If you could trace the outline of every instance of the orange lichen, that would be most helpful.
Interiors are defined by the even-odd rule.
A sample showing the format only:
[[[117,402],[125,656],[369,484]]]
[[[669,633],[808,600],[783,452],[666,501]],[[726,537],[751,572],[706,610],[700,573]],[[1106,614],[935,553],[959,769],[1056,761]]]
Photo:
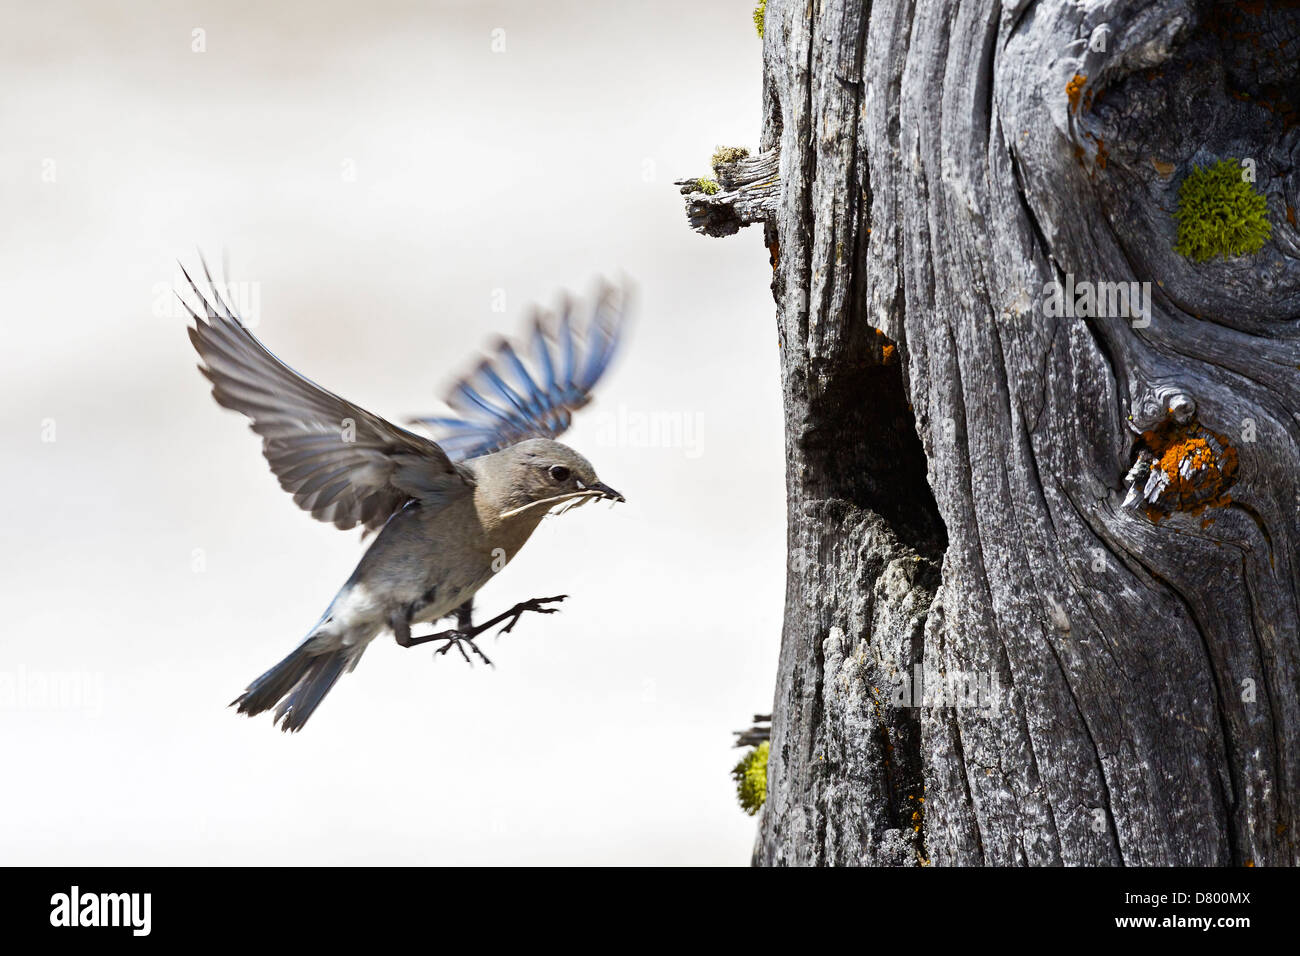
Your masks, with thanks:
[[[1179,472],[1184,461],[1197,470],[1207,467],[1217,467],[1214,453],[1202,438],[1189,438],[1182,442],[1169,446],[1160,460],[1160,466],[1173,481],[1181,480]]]
[[[1083,89],[1087,81],[1087,77],[1082,74],[1076,73],[1066,86],[1066,91],[1071,113],[1077,112],[1081,99]]]
[[[883,366],[896,364],[898,360],[898,351],[895,343],[879,329],[872,328],[875,338],[873,345],[874,352],[878,356],[879,364]]]
[[[1152,472],[1160,472],[1160,488],[1154,499],[1144,502],[1143,510],[1155,523],[1174,511],[1199,516],[1206,508],[1226,506],[1232,501],[1226,490],[1235,482],[1239,455],[1225,437],[1194,423],[1179,425],[1168,421],[1157,428],[1142,434],[1143,453],[1150,456]],[[1205,527],[1210,518],[1201,524]]]

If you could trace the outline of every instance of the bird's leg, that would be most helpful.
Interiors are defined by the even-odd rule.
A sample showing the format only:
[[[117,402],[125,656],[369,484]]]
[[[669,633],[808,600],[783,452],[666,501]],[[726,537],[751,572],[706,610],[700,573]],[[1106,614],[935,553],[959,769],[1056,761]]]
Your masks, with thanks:
[[[472,596],[461,605],[455,609],[455,613],[457,621],[457,630],[464,632],[472,630],[473,626],[473,598]]]
[[[467,642],[471,648],[487,665],[492,666],[492,662],[473,642],[473,636],[480,632],[474,629],[472,623],[472,597],[456,609],[457,628],[438,633],[416,637],[411,635],[410,626],[413,609],[409,607],[399,608],[390,615],[389,624],[397,644],[402,647],[407,648],[438,640],[446,642],[442,647],[434,653],[445,654],[453,645],[458,649],[467,662],[473,663],[463,646]]]
[[[501,630],[499,634],[509,633],[518,622],[524,613],[531,611],[536,613],[545,614],[555,613],[560,609],[543,607],[545,604],[561,602],[566,599],[568,595],[559,595],[554,597],[540,598],[535,598],[518,604],[488,621],[476,626],[470,629],[475,636],[509,618],[509,622]]]
[[[396,642],[399,646],[408,647],[412,645],[412,638],[410,630],[410,620],[411,614],[409,608],[399,608],[391,613],[389,619],[389,626],[393,633]]]
[[[398,643],[405,648],[440,640],[444,645],[436,650],[434,654],[446,654],[454,645],[467,662],[472,662],[465,645],[487,664],[492,665],[491,661],[477,645],[474,640],[485,631],[503,622],[507,622],[499,633],[509,633],[524,614],[530,611],[545,614],[555,613],[558,609],[543,606],[547,604],[563,601],[568,595],[561,595],[547,598],[536,598],[523,602],[487,621],[477,625],[472,624],[472,600],[456,609],[457,628],[418,637],[409,635],[409,623],[404,638],[398,635]],[[394,628],[394,634],[400,633]]]

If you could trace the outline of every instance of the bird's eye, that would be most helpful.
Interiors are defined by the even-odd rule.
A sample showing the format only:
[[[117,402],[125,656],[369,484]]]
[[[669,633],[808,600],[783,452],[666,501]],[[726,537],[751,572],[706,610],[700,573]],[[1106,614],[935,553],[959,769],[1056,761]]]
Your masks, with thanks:
[[[571,473],[569,468],[561,465],[554,465],[549,470],[549,474],[554,481],[561,483],[566,482],[569,478]]]

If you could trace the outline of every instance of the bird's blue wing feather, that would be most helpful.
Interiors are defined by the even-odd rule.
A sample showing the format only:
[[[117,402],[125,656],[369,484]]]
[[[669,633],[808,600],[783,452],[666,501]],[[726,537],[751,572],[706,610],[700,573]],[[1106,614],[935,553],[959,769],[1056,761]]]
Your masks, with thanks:
[[[439,444],[453,460],[463,460],[492,452],[530,437],[557,438],[570,426],[573,412],[589,403],[592,389],[603,375],[617,351],[626,324],[628,290],[605,285],[600,290],[590,319],[580,331],[574,325],[571,302],[565,300],[557,317],[537,315],[521,349],[502,340],[475,369],[454,383],[445,398],[454,415],[414,419],[433,431]]]

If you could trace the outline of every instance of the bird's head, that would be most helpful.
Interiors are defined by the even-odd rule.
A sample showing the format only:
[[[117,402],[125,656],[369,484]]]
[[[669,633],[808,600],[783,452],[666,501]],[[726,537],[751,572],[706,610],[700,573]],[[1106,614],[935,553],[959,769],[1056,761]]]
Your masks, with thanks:
[[[494,484],[503,508],[501,517],[505,518],[526,512],[536,511],[539,516],[551,507],[564,504],[575,507],[597,498],[621,502],[626,501],[622,495],[599,480],[594,468],[586,458],[568,446],[549,439],[529,439],[477,460],[483,464],[475,469],[481,473],[480,481],[486,480]]]

